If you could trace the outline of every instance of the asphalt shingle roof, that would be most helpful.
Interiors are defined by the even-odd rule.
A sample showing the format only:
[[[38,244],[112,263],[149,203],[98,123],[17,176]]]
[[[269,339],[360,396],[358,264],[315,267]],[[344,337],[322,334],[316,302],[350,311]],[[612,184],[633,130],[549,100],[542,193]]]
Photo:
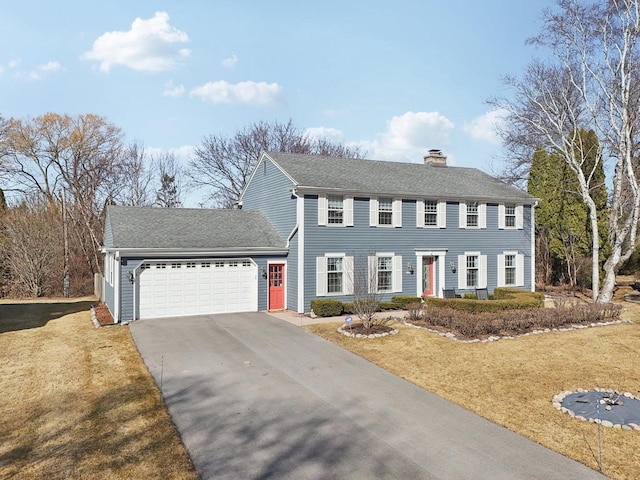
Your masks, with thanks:
[[[267,155],[279,165],[295,182],[299,186],[375,194],[384,194],[402,196],[419,196],[462,199],[471,198],[493,198],[501,200],[518,200],[531,203],[536,199],[520,189],[505,183],[475,168],[436,166],[420,163],[407,163],[298,154],[268,152]]]
[[[256,211],[234,210],[197,209],[108,206],[107,217],[111,227],[113,243],[108,248],[139,248],[160,249],[164,248],[205,249],[264,248],[285,248],[285,243],[274,228],[261,213]]]

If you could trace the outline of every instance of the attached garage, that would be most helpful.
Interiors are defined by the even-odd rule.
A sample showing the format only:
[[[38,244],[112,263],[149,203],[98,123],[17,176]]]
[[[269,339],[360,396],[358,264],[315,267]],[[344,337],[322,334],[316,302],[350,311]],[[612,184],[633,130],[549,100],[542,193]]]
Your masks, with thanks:
[[[258,311],[258,265],[249,259],[235,259],[233,260],[211,260],[185,261],[181,260],[144,262],[140,267],[139,280],[139,318],[150,318],[205,314]]]
[[[139,319],[266,310],[275,300],[269,301],[269,291],[275,299],[277,287],[270,288],[270,280],[284,291],[284,276],[277,277],[278,269],[282,275],[288,252],[286,242],[260,212],[240,210],[180,209],[114,206],[108,206],[105,222],[105,271],[103,287],[105,301],[116,322],[127,322]]]

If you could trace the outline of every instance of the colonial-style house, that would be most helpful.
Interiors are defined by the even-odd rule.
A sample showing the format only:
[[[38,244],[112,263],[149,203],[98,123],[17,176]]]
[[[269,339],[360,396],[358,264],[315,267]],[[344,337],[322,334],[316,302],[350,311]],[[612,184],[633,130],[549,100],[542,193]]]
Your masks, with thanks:
[[[533,290],[535,260],[533,226],[535,198],[476,169],[448,166],[442,152],[432,149],[421,164],[264,152],[251,176],[235,210],[169,209],[109,206],[107,210],[104,247],[105,260],[104,299],[117,322],[146,318],[287,308],[300,313],[309,312],[311,299],[330,298],[351,302],[358,288],[376,292],[383,301],[396,295],[442,296],[444,289],[454,288],[460,293],[503,286]]]

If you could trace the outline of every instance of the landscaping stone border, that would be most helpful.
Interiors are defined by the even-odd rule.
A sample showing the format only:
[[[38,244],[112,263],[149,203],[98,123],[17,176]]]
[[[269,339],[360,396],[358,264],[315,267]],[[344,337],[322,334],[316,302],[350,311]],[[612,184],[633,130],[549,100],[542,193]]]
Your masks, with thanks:
[[[395,335],[399,333],[399,330],[393,328],[390,332],[371,334],[367,335],[359,334],[354,334],[345,329],[348,328],[346,325],[342,325],[338,327],[337,331],[342,334],[349,337],[361,339],[362,338],[379,338],[391,335]]]
[[[101,326],[97,318],[97,316],[94,307],[92,306],[90,310],[92,322],[96,328],[100,327]]]
[[[562,405],[563,400],[570,395],[578,393],[599,392],[614,395],[618,395],[625,398],[640,401],[640,399],[629,392],[619,392],[613,389],[595,388],[589,390],[580,388],[574,391],[563,391],[552,398],[552,406],[558,410],[569,415],[569,416],[578,420],[585,421],[616,429],[631,430],[640,431],[640,425],[636,423],[630,423],[622,424],[614,423],[608,420],[596,418],[587,418],[577,414],[572,410]]]
[[[571,325],[558,328],[535,330],[523,334],[510,336],[490,336],[485,339],[477,339],[466,340],[457,338],[455,334],[451,332],[441,332],[437,330],[412,324],[409,320],[404,319],[400,321],[406,325],[440,335],[440,336],[463,343],[487,343],[503,339],[506,340],[527,336],[553,332],[563,332],[588,328],[614,325],[624,323],[633,323],[631,320],[623,319],[606,322],[599,322],[586,325]]]

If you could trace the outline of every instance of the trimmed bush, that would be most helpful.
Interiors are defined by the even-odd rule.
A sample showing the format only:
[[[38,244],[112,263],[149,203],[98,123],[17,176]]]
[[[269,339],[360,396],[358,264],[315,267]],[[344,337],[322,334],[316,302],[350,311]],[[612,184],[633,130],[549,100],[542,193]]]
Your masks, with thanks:
[[[343,312],[343,305],[340,301],[332,299],[315,299],[310,301],[311,308],[316,315],[322,317],[329,317],[341,315]]]
[[[421,297],[407,296],[393,296],[390,302],[397,305],[396,309],[405,309],[408,304],[416,303],[420,303],[423,299]]]
[[[401,307],[396,303],[392,301],[388,302],[379,302],[379,306],[381,310],[397,310]]]
[[[353,314],[354,312],[354,308],[353,303],[349,302],[342,302],[343,309],[343,313],[346,314]]]
[[[540,293],[510,288],[496,288],[491,296],[494,300],[477,300],[474,294],[465,294],[464,298],[460,299],[446,299],[430,297],[425,298],[425,303],[435,307],[444,307],[462,311],[469,313],[494,312],[498,312],[507,310],[522,309],[540,308],[544,307],[544,295]]]

